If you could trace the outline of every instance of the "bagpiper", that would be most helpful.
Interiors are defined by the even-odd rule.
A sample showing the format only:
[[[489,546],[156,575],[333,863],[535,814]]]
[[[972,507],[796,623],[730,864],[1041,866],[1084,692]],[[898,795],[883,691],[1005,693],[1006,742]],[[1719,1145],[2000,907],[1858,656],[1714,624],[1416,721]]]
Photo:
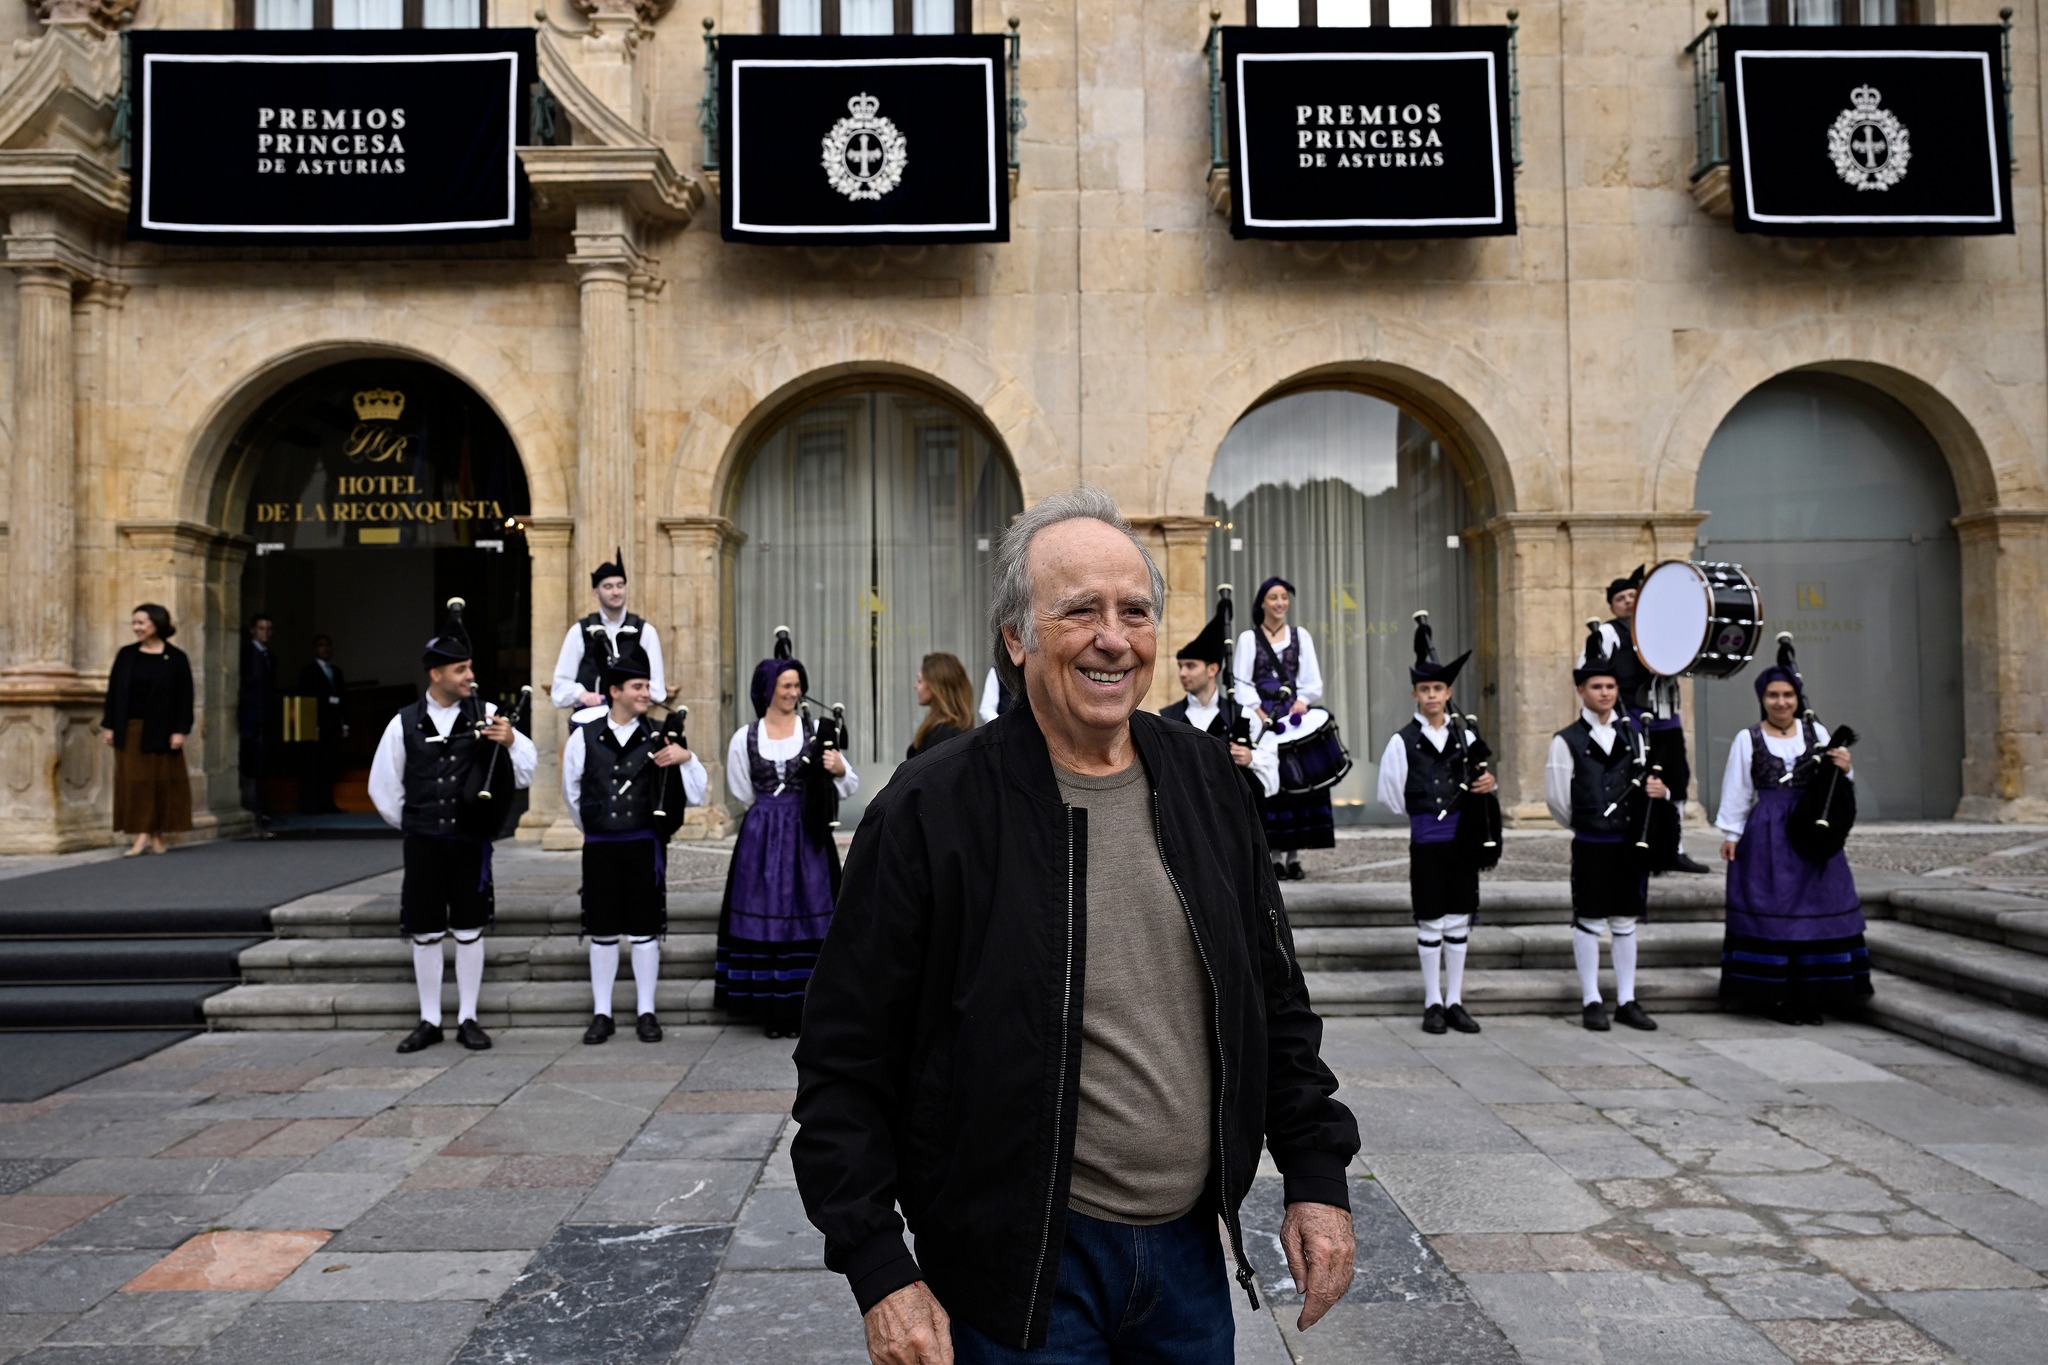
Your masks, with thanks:
[[[621,547],[615,549],[615,557],[591,571],[590,582],[599,608],[569,626],[555,664],[550,691],[551,700],[558,709],[577,710],[608,704],[600,682],[604,663],[636,648],[646,656],[652,695],[658,701],[667,696],[662,649],[657,630],[626,608],[628,581]]]
[[[680,824],[683,808],[704,803],[709,778],[699,759],[647,719],[652,704],[651,665],[642,651],[631,647],[606,664],[601,675],[609,710],[573,729],[563,748],[562,783],[570,818],[583,833],[581,906],[583,931],[588,937],[594,1012],[582,1042],[601,1045],[614,1034],[613,996],[620,963],[620,939],[627,939],[636,994],[636,1036],[643,1042],[658,1042],[663,1037],[655,1007],[661,940],[666,931],[666,843]]]
[[[1571,866],[1573,953],[1581,988],[1583,1027],[1606,1032],[1610,1026],[1598,978],[1600,936],[1609,933],[1618,1007],[1613,1018],[1635,1029],[1654,1030],[1657,1026],[1636,999],[1637,928],[1647,914],[1647,862],[1643,848],[1649,811],[1643,802],[1667,799],[1668,789],[1649,767],[1647,740],[1633,718],[1620,710],[1617,669],[1605,646],[1598,623],[1592,623],[1582,662],[1572,673],[1581,703],[1579,718],[1553,736],[1545,774],[1546,803],[1553,818],[1572,831]]]
[[[1409,822],[1410,891],[1424,991],[1423,1031],[1439,1035],[1451,1029],[1470,1034],[1482,1031],[1461,1001],[1470,931],[1479,911],[1479,839],[1488,815],[1477,808],[1478,800],[1495,797],[1497,779],[1484,765],[1488,755],[1480,739],[1453,706],[1453,683],[1471,656],[1469,650],[1447,664],[1438,661],[1426,612],[1417,612],[1413,662],[1408,671],[1416,710],[1410,721],[1390,738],[1379,761],[1378,797],[1385,808]]]
[[[423,648],[422,663],[429,677],[425,695],[396,714],[384,730],[370,770],[368,792],[381,818],[404,833],[400,926],[412,949],[421,1021],[396,1048],[408,1054],[442,1041],[443,938],[453,937],[458,1001],[458,1041],[473,1051],[492,1046],[477,1017],[485,954],[482,936],[495,915],[491,854],[496,831],[474,817],[476,795],[500,748],[518,790],[529,787],[539,762],[534,745],[489,703],[477,700],[471,644],[460,617],[461,599],[451,599],[448,625]]]
[[[1228,744],[1233,761],[1252,792],[1258,810],[1263,812],[1263,803],[1279,791],[1278,737],[1248,708],[1244,707],[1221,680],[1231,647],[1227,609],[1222,603],[1201,632],[1176,652],[1178,672],[1185,696],[1161,710],[1163,718],[1186,722]]]

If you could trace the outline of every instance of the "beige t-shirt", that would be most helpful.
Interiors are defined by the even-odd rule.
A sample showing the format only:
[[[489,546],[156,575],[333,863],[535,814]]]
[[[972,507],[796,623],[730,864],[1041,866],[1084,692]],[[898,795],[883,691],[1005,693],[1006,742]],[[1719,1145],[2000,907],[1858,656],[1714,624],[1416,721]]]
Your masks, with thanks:
[[[1155,1224],[1179,1218],[1199,1201],[1209,1174],[1212,1145],[1212,1037],[1208,981],[1184,910],[1166,871],[1158,845],[1150,789],[1142,763],[1134,762],[1125,772],[1090,778],[1054,768],[1063,799],[1087,813],[1086,958],[1078,1114],[1070,1207],[1088,1216],[1128,1224]]]

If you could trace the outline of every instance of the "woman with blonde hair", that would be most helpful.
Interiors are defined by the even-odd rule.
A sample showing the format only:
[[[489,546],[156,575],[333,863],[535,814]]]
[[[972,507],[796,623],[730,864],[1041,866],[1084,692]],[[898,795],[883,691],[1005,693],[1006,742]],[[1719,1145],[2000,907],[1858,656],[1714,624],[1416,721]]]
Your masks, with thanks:
[[[114,828],[136,836],[126,856],[167,852],[163,834],[189,831],[192,826],[189,783],[183,747],[193,728],[193,680],[188,655],[168,642],[176,632],[167,610],[157,603],[143,603],[130,614],[135,642],[120,649],[111,670],[102,725],[103,742],[115,749]]]
[[[937,652],[924,656],[916,680],[917,702],[928,709],[928,713],[916,732],[905,759],[911,759],[974,728],[974,695],[965,667],[957,657],[949,653]]]

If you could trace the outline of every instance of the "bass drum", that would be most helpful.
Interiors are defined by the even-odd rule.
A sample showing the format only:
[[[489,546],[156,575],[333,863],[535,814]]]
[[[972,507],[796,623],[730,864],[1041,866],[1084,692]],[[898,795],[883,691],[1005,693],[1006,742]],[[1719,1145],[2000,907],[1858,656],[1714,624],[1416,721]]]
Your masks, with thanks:
[[[1655,566],[1638,593],[1633,629],[1636,654],[1645,668],[1662,677],[1701,676],[1724,679],[1735,676],[1751,661],[1761,641],[1764,625],[1759,590],[1741,566],[1733,563],[1671,560]]]
[[[1336,719],[1326,710],[1316,706],[1297,716],[1282,717],[1277,723],[1280,790],[1286,794],[1300,795],[1324,791],[1342,781],[1352,769],[1352,761],[1341,739]]]

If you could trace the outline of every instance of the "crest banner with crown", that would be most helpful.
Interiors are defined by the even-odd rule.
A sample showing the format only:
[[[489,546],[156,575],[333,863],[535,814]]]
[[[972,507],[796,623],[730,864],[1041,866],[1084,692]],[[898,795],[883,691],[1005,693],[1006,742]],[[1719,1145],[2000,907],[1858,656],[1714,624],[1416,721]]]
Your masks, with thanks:
[[[1734,223],[1737,231],[1788,236],[1916,236],[1996,234],[2014,232],[2000,29],[1992,26],[1772,27],[1720,27],[1721,79],[1727,98],[1728,160]]]
[[[778,244],[925,243],[1008,240],[1007,62],[1002,38],[994,35],[871,37],[739,36],[720,39],[719,118],[722,225],[726,240]]]

